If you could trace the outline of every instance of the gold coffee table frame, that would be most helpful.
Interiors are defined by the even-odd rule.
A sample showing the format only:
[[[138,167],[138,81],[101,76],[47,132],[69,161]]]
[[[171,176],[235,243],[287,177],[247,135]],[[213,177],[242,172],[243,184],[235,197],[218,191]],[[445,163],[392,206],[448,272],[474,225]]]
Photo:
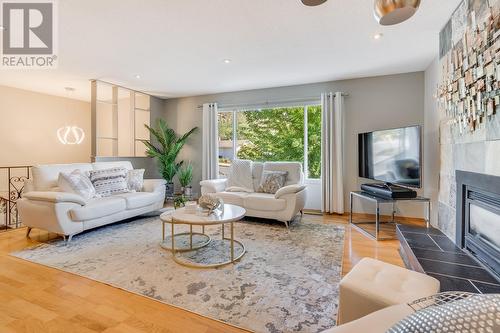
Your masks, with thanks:
[[[187,252],[195,250],[202,248],[206,246],[210,243],[212,239],[209,235],[205,234],[205,225],[202,226],[202,232],[193,232],[193,225],[190,225],[190,232],[186,232],[180,233],[174,235],[175,237],[190,235],[189,247],[183,248],[178,248],[180,247],[175,248],[175,252]],[[166,243],[165,228],[166,224],[173,224],[171,218],[168,221],[166,218],[162,218],[162,241],[160,244],[161,247],[167,250],[172,251],[171,242],[170,245]],[[204,236],[208,238],[205,242],[195,246],[193,246],[193,237],[194,235]]]
[[[186,213],[184,208],[179,209],[171,213],[165,213],[165,216],[160,216],[163,223],[163,239],[165,239],[165,223],[171,223],[171,247],[165,247],[162,241],[162,247],[171,251],[173,260],[177,263],[184,266],[192,268],[215,268],[224,266],[236,262],[243,257],[246,252],[244,244],[234,238],[234,223],[240,220],[245,216],[246,212],[243,208],[235,205],[225,204],[223,212],[219,215],[192,214]],[[193,247],[192,240],[194,234],[209,236],[205,234],[205,226],[221,225],[222,240],[228,240],[230,244],[230,260],[211,264],[204,264],[182,259],[176,253],[193,251],[206,246],[211,242]],[[175,247],[175,238],[185,234],[190,235],[190,249],[183,248],[179,249]],[[175,234],[175,226],[180,224],[189,225],[191,231],[186,233]],[[225,237],[225,224],[230,224],[230,238]],[[242,247],[242,252],[237,256],[235,256],[235,243]],[[193,226],[202,226],[202,233],[193,233]]]

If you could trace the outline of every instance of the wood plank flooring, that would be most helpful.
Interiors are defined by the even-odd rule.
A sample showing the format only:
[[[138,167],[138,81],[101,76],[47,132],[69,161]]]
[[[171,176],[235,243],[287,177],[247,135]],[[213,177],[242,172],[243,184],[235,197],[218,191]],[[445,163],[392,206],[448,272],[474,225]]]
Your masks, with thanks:
[[[208,318],[94,281],[71,274],[11,257],[8,253],[28,247],[57,236],[36,229],[32,230],[31,239],[25,238],[25,229],[0,233],[0,332],[104,332],[108,333],[121,332],[190,332],[194,333],[231,332],[246,332],[246,331]],[[372,240],[347,224],[347,218],[343,216],[333,216],[305,215],[304,219],[321,223],[334,223],[346,225],[346,234],[343,261],[343,272],[344,276],[362,257],[371,257],[402,266],[404,266],[398,252],[399,242],[395,240],[377,242]]]

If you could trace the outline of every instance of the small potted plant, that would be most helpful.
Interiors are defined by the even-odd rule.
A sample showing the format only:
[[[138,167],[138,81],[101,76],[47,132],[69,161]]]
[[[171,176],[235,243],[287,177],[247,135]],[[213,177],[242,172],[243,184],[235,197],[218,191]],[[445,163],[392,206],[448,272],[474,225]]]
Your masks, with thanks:
[[[191,185],[193,177],[193,168],[190,162],[184,167],[182,167],[179,171],[178,175],[179,181],[181,185],[181,190],[184,195],[188,197],[192,196],[192,187]]]

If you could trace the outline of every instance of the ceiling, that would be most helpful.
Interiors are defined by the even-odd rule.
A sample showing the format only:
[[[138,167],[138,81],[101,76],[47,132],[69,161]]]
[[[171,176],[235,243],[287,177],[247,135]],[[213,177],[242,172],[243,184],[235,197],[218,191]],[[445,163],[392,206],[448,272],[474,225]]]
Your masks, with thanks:
[[[461,0],[423,0],[417,15],[398,26],[379,27],[372,15],[373,0],[330,0],[318,7],[306,7],[297,0],[65,0],[58,2],[59,20],[59,65],[57,70],[0,70],[0,84],[57,95],[65,96],[64,86],[76,87],[73,97],[85,100],[90,100],[90,79],[100,79],[163,97],[174,97],[290,85],[424,70],[438,53],[438,34]],[[377,33],[383,33],[383,38],[376,40],[372,37]],[[223,59],[232,59],[226,64]]]

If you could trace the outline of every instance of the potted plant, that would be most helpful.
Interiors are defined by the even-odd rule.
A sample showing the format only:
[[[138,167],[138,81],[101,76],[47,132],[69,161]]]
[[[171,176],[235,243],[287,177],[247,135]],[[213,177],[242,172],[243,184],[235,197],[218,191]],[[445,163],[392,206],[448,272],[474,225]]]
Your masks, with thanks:
[[[160,173],[167,182],[166,189],[166,197],[173,197],[174,189],[173,179],[183,164],[183,161],[176,162],[178,155],[190,136],[199,128],[195,127],[190,130],[179,137],[173,129],[169,128],[165,120],[160,118],[157,123],[157,127],[153,128],[145,124],[145,126],[156,140],[157,144],[147,140],[141,140],[147,148],[147,156],[158,159]]]
[[[181,190],[185,196],[190,197],[192,194],[192,187],[191,185],[193,177],[193,168],[191,163],[188,163],[188,165],[180,169],[178,174],[178,178],[181,185]]]

